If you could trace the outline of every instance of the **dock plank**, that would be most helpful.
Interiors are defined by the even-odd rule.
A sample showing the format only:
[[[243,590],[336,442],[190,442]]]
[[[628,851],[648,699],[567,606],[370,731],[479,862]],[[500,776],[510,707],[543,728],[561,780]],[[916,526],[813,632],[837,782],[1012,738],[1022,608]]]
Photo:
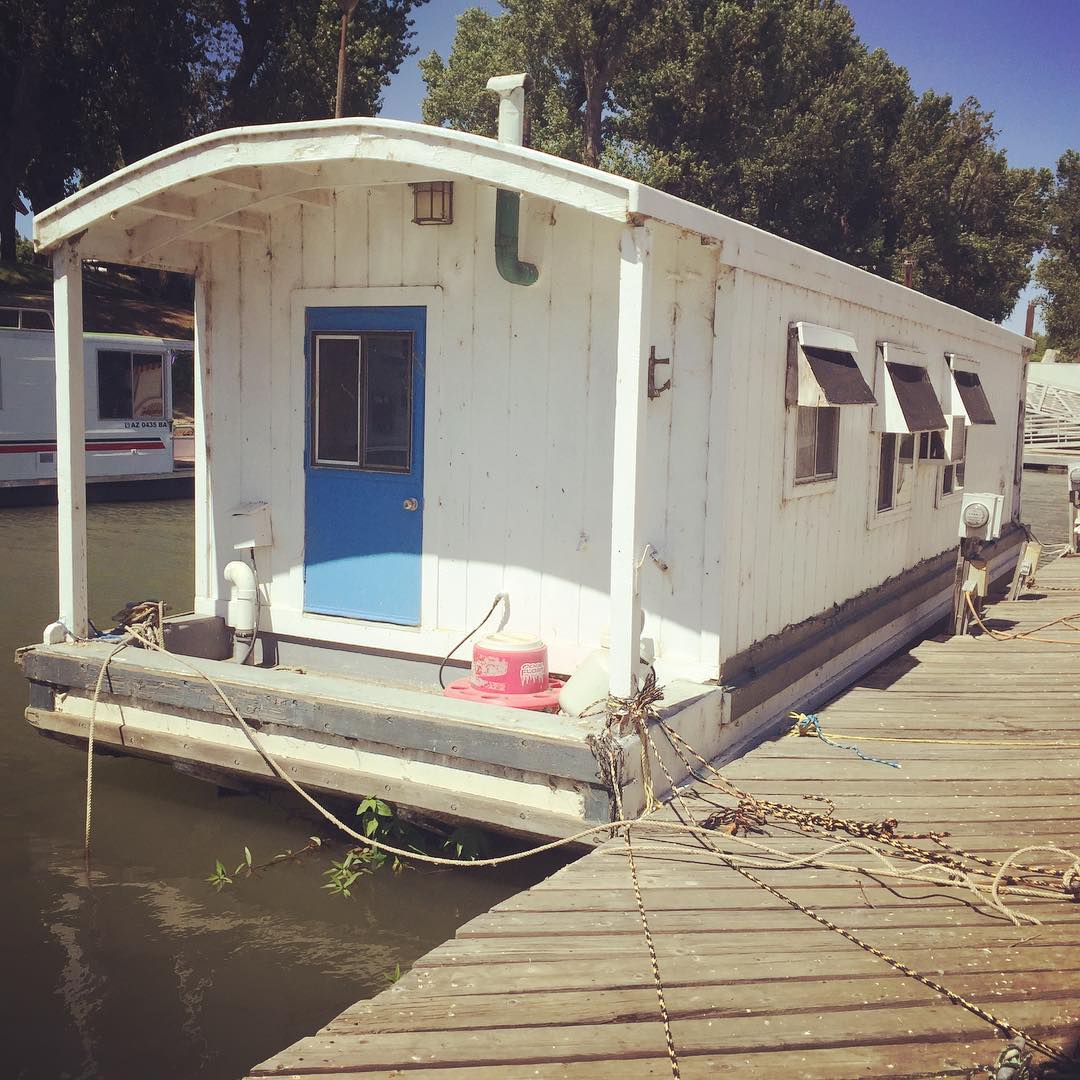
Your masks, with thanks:
[[[458,929],[457,935],[422,958],[394,987],[330,1020],[326,1027],[254,1068],[249,1077],[441,1080],[671,1077],[622,838],[616,838]],[[724,776],[752,798],[786,802],[813,812],[867,821],[896,820],[896,834],[939,832],[963,850],[999,860],[1028,844],[1080,849],[1080,632],[1059,624],[1042,634],[1076,645],[980,637],[925,641],[884,663],[817,712],[825,730],[875,756],[899,760],[900,770],[869,762],[813,738],[779,737],[723,768]],[[685,792],[685,807],[668,807],[633,830],[641,889],[656,947],[683,1078],[707,1077],[737,1068],[742,1076],[819,1078],[965,1076],[991,1063],[1005,1043],[990,1026],[748,882],[691,836],[661,827],[690,809],[698,821],[733,800],[703,784]],[[1069,1047],[1080,1033],[1080,905],[1008,895],[1009,908],[1042,921],[1015,926],[961,887],[874,877],[868,853],[851,846],[830,854],[831,861],[863,870],[770,867],[753,872],[787,895],[960,994],[1056,1046]],[[1080,612],[1080,559],[1040,570],[1039,593],[989,608],[988,623],[1016,633]],[[811,835],[773,820],[755,840],[787,855],[810,855],[846,835]],[[1025,860],[1065,868],[1061,857],[1034,851]],[[725,851],[737,845],[718,834]]]

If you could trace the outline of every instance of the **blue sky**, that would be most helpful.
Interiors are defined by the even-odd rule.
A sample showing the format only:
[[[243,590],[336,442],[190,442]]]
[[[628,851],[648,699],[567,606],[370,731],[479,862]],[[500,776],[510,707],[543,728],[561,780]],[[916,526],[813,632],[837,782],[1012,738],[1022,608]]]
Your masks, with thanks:
[[[929,89],[952,95],[957,102],[970,95],[995,114],[1000,143],[1015,166],[1054,166],[1065,148],[1080,148],[1080,0],[903,0],[847,0],[860,37],[871,48],[883,48],[895,62],[907,67],[916,93]],[[453,38],[456,16],[468,6],[481,6],[493,12],[500,10],[496,0],[468,3],[457,0],[432,0],[415,15],[419,57],[434,49],[447,56]],[[419,121],[424,87],[414,57],[406,63],[384,95],[383,117]],[[1028,294],[1023,295],[1007,325],[1022,330]]]

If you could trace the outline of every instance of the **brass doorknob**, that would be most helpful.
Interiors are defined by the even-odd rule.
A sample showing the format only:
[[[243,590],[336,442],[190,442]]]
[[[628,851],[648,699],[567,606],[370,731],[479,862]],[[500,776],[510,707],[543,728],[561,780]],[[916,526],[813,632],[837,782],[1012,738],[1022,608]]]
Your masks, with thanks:
[[[407,511],[413,512],[417,511],[419,507],[419,501],[415,498],[408,498],[403,501],[403,508]]]

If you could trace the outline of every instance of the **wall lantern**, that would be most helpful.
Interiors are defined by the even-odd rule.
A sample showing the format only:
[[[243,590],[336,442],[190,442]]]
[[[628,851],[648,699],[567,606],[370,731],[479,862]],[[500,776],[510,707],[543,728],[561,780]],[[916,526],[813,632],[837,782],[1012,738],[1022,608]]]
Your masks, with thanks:
[[[414,211],[413,222],[420,225],[439,224],[448,224],[453,222],[453,183],[448,181],[437,181],[411,184],[414,201]]]

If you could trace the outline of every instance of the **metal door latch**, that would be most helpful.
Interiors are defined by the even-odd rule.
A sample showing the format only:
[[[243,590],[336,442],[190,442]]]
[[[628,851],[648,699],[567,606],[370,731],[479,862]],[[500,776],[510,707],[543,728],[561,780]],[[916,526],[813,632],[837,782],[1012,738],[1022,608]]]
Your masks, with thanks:
[[[403,501],[403,508],[407,511],[413,512],[417,511],[419,507],[419,501],[415,498],[408,498]]]
[[[655,371],[657,365],[663,364],[671,365],[671,358],[660,358],[656,356],[656,347],[651,346],[648,361],[648,399],[656,399],[665,391],[671,388],[672,383],[670,377],[661,385],[657,387]]]

